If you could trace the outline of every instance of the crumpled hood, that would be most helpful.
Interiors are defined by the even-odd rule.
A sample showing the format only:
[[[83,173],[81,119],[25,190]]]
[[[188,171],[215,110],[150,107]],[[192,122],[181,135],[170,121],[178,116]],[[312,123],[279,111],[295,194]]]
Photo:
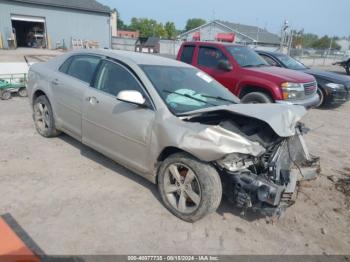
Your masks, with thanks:
[[[207,112],[224,111],[228,111],[237,114],[258,119],[267,123],[275,132],[275,133],[281,137],[287,137],[295,135],[295,126],[303,117],[307,113],[306,109],[302,106],[290,105],[268,104],[233,104],[233,105],[213,107],[200,110],[193,111],[183,115],[189,116]]]

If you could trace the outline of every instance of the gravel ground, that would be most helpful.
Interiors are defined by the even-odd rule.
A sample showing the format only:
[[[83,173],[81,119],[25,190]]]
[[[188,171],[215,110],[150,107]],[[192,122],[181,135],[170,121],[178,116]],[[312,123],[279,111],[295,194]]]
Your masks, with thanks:
[[[8,101],[0,101],[0,190],[1,194],[0,214],[10,213],[47,254],[75,255],[88,254],[258,254],[348,254],[350,250],[350,212],[344,195],[336,190],[333,182],[327,177],[331,175],[333,180],[350,173],[349,139],[350,119],[350,103],[334,110],[311,110],[304,121],[313,131],[307,135],[306,139],[311,152],[321,157],[322,165],[322,175],[315,181],[303,183],[296,204],[287,210],[284,217],[273,224],[267,220],[251,215],[245,218],[224,199],[217,212],[194,224],[183,222],[172,215],[162,206],[155,186],[103,156],[65,135],[52,139],[45,139],[37,134],[32,123],[31,112],[27,99],[16,97]]]

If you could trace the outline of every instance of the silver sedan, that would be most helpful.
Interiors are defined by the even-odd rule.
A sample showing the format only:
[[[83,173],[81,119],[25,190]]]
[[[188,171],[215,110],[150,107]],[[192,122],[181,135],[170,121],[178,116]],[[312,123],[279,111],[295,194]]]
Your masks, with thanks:
[[[243,104],[228,90],[206,74],[191,66],[177,61],[146,54],[130,52],[103,50],[70,52],[44,63],[35,64],[29,70],[28,90],[33,110],[33,117],[37,131],[44,137],[54,137],[64,132],[158,185],[160,194],[166,208],[183,220],[193,222],[216,210],[224,193],[233,205],[246,210],[257,210],[266,215],[279,215],[284,209],[295,201],[297,180],[314,177],[317,169],[318,159],[311,156],[306,148],[303,138],[306,128],[299,122],[306,112],[303,107],[271,104]]]

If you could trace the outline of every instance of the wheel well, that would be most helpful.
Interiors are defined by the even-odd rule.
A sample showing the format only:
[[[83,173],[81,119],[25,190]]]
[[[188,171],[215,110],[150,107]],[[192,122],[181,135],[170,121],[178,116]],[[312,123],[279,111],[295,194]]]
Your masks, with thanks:
[[[163,149],[163,150],[158,157],[157,161],[160,162],[164,161],[167,158],[171,155],[177,153],[184,152],[186,152],[182,150],[175,147],[167,147]]]
[[[260,87],[252,86],[247,86],[243,87],[239,95],[240,100],[242,98],[243,98],[246,94],[254,92],[258,92],[263,93],[269,96],[272,100],[273,102],[273,99],[270,93],[264,89]]]
[[[34,105],[34,102],[38,97],[43,95],[47,97],[45,93],[43,91],[39,90],[35,91],[35,92],[33,96],[32,102]]]
[[[172,155],[176,153],[180,153],[182,152],[187,153],[187,152],[178,148],[170,146],[163,149],[163,150],[160,154],[157,159],[157,162],[155,172],[155,183],[158,184],[158,172],[162,162],[167,158]]]

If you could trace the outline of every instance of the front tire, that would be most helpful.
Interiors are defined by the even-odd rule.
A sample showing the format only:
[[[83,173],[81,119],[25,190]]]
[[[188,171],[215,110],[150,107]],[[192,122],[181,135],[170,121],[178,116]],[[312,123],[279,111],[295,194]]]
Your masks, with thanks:
[[[265,103],[273,103],[273,101],[271,98],[271,97],[264,93],[260,92],[253,92],[245,95],[241,100],[242,103],[248,104]]]
[[[189,155],[184,153],[177,153],[167,158],[160,167],[158,174],[158,188],[164,204],[171,213],[183,220],[189,222],[194,222],[215,211],[220,204],[222,195],[222,189],[221,180],[215,168],[208,164],[200,161]]]
[[[36,129],[40,135],[41,135],[48,138],[57,136],[61,133],[55,128],[55,123],[52,108],[46,96],[43,95],[36,98],[33,108],[34,110],[33,117]]]
[[[318,86],[317,91],[317,93],[320,99],[319,103],[316,106],[315,104],[315,108],[319,108],[323,106],[325,101],[325,95],[324,91],[320,88]]]

